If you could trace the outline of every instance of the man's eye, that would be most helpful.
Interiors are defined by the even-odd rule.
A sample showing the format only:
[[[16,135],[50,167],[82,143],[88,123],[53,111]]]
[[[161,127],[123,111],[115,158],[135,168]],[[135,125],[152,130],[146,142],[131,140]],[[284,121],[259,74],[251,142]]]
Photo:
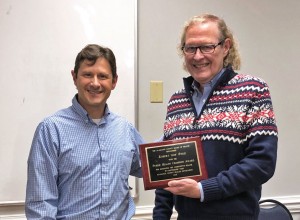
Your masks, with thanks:
[[[86,73],[82,75],[85,76],[83,77],[89,78],[93,75],[90,75],[92,74]]]
[[[109,77],[106,75],[99,75],[98,78],[104,80],[102,79],[107,79]]]
[[[214,46],[212,45],[204,45],[202,46],[201,47],[201,51],[210,51],[214,49]]]
[[[195,50],[196,52],[197,47],[191,46],[185,48],[186,52],[192,52],[192,54]]]

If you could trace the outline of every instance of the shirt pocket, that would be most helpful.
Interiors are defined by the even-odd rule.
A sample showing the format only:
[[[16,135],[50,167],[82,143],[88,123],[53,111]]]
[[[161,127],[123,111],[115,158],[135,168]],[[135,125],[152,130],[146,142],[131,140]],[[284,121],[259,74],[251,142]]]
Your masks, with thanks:
[[[125,180],[128,179],[130,173],[132,161],[133,156],[133,152],[129,151],[121,150],[120,160],[122,165],[121,168],[121,178]]]

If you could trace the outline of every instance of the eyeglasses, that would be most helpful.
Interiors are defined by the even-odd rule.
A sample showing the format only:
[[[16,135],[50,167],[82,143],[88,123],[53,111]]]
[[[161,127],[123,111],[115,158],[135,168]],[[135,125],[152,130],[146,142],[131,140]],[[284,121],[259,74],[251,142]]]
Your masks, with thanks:
[[[185,45],[181,48],[184,53],[184,54],[189,55],[194,55],[196,52],[198,48],[201,52],[201,53],[206,54],[212,53],[214,52],[216,47],[220,45],[225,41],[223,40],[221,41],[220,42],[216,44],[212,44],[196,46],[189,46]]]

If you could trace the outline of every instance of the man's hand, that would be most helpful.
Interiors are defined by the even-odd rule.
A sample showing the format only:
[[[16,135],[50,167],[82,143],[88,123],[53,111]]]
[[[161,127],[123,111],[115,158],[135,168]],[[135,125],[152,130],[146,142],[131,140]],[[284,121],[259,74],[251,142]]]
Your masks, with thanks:
[[[200,190],[198,184],[195,180],[186,178],[188,179],[173,180],[167,183],[169,187],[168,187],[164,189],[176,195],[180,195],[192,198],[200,198]]]

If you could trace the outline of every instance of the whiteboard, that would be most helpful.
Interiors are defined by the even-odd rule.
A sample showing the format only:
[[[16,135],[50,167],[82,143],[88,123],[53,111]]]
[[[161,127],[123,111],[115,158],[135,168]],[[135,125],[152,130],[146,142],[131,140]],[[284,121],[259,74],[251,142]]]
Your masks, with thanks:
[[[0,134],[0,204],[24,202],[27,176],[27,159],[33,135],[36,127],[43,118],[61,109],[71,105],[71,100],[76,92],[71,75],[77,53],[87,44],[94,43],[109,47],[114,51],[116,58],[119,78],[117,86],[108,101],[109,106],[112,111],[125,117],[135,125],[135,108],[136,32],[136,0],[111,0],[107,1],[91,0],[64,0],[60,1],[36,0],[0,0],[0,56],[1,60],[0,65],[0,113],[1,117]],[[130,182],[133,194],[136,195],[134,177]]]

